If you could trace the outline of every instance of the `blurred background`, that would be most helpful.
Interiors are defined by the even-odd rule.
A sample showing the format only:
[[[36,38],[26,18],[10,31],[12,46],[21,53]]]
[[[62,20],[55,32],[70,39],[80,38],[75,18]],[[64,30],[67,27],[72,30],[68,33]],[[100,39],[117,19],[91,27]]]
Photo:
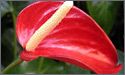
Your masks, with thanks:
[[[88,14],[92,16],[96,21],[104,30],[110,38],[117,49],[119,58],[119,63],[125,64],[124,63],[124,12],[124,8],[123,1],[74,1],[74,5],[76,6],[87,13]],[[22,49],[16,38],[15,30],[15,26],[16,18],[19,12],[25,7],[33,2],[34,2],[34,0],[24,1],[6,1],[2,0],[0,3],[1,9],[0,7],[1,15],[1,54],[1,62],[2,70],[5,68],[16,59],[18,58],[19,54],[19,53]],[[24,62],[10,70],[6,73],[12,73],[12,74],[16,73],[16,74],[20,73],[33,74],[37,73],[54,74],[77,74],[89,74],[93,73],[88,70],[85,70],[73,65],[55,60],[44,58],[39,58],[36,60],[34,60],[30,62]],[[119,74],[123,74],[124,68],[122,70]]]

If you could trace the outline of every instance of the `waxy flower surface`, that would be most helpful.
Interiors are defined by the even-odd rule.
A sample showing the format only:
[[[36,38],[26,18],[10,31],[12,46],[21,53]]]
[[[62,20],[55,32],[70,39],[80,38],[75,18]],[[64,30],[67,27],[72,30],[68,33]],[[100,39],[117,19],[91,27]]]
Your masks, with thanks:
[[[110,74],[111,73],[118,73],[121,69],[121,65],[117,64],[118,62],[118,58],[117,54],[116,49],[106,34],[94,20],[88,15],[85,12],[74,6],[73,6],[69,12],[65,17],[53,31],[49,33],[49,35],[43,39],[40,43],[35,49],[34,51],[27,51],[26,49],[26,45],[28,41],[30,38],[40,26],[50,18],[57,9],[61,6],[63,2],[46,2],[38,1],[28,6],[22,10],[19,14],[17,18],[16,29],[17,39],[18,37],[19,42],[24,49],[20,54],[20,58],[23,60],[28,61],[34,60],[41,56],[41,57],[45,57],[58,60],[65,62],[67,62],[75,65],[92,71],[96,73],[102,74],[106,73]]]

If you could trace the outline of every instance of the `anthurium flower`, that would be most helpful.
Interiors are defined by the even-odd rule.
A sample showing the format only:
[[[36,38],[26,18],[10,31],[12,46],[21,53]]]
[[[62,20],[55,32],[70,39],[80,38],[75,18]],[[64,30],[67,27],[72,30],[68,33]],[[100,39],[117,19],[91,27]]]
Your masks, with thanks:
[[[16,29],[17,39],[18,37],[19,42],[24,49],[20,54],[20,58],[25,61],[29,61],[37,59],[39,57],[44,57],[59,60],[61,61],[70,63],[80,67],[83,68],[90,70],[96,73],[101,74],[118,73],[121,69],[122,68],[120,64],[116,64],[118,63],[118,58],[117,54],[116,49],[106,34],[96,22],[88,15],[85,12],[74,6],[71,9],[61,22],[59,23],[57,27],[54,28],[40,43],[35,49],[34,51],[27,51],[26,49],[26,45],[28,41],[38,28],[46,22],[60,7],[63,3],[64,2],[45,2],[39,1],[34,3],[33,3],[22,10],[19,14],[17,18]]]

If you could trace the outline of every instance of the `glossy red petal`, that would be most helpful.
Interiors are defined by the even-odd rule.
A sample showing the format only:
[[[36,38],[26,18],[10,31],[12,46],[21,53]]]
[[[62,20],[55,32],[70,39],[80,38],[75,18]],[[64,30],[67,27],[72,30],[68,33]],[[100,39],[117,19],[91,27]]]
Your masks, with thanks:
[[[74,64],[83,68],[89,69],[97,73],[117,73],[121,68],[121,66],[117,65],[118,60],[116,50],[114,46],[110,40],[104,32],[94,20],[88,15],[87,14],[76,7],[74,6],[68,14],[58,26],[42,41],[41,42],[34,52],[29,52],[25,51],[25,50],[21,52],[20,57],[21,55],[21,59],[28,61],[33,60],[39,57],[40,56],[56,59]],[[16,31],[18,39],[21,45],[25,48],[26,43],[33,34],[44,22],[50,18],[53,13],[59,8],[62,3],[63,2],[42,2],[38,1],[38,2],[32,4],[27,7],[21,11],[22,12],[18,15],[17,22]]]
[[[32,60],[38,57],[38,55],[44,57],[55,59],[65,62],[66,62],[77,65],[78,66],[85,69],[85,68],[93,71],[98,74],[111,74],[118,73],[121,69],[122,68],[121,65],[114,65],[104,57],[103,56],[102,57],[100,53],[93,52],[81,53],[83,52],[79,53],[78,51],[72,51],[64,49],[52,48],[43,48],[42,50],[40,49],[41,50],[37,50],[34,52],[29,52],[25,51],[25,50],[21,52],[21,55],[22,59],[27,61]],[[97,56],[99,57],[96,57]]]

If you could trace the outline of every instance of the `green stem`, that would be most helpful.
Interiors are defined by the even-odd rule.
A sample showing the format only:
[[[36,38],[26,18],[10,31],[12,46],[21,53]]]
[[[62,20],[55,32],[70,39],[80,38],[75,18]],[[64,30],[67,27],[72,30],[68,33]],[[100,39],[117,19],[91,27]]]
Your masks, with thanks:
[[[8,73],[9,70],[12,69],[17,65],[23,62],[23,60],[22,60],[18,58],[18,59],[14,61],[3,70],[2,71],[1,73],[6,74],[4,73]]]
[[[11,11],[13,21],[14,31],[14,37],[13,35],[14,39],[13,37],[14,41],[14,50],[13,48],[14,52],[14,59],[16,59],[17,50],[17,46],[16,35],[16,24],[15,26],[16,21],[16,17],[13,5],[11,1],[10,0],[10,5],[12,9],[12,13]]]

